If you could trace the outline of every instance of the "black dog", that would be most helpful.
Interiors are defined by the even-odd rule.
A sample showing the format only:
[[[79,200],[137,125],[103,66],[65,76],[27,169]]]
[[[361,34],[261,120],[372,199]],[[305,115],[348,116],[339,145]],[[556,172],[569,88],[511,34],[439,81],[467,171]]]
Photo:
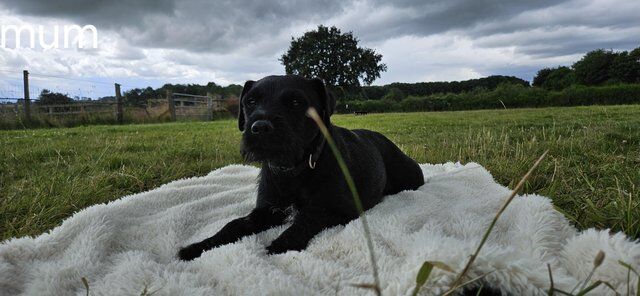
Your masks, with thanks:
[[[315,122],[305,114],[310,107],[315,108],[322,117],[346,163],[353,178],[364,208],[369,209],[381,201],[384,195],[392,194],[405,190],[414,190],[424,184],[423,174],[417,163],[381,134],[366,130],[349,130],[331,125],[330,120],[336,102],[320,79],[308,79],[298,76],[289,75],[285,76],[268,76],[256,82],[247,80],[242,91],[238,125],[243,134],[241,151],[247,160],[262,162],[256,207],[248,216],[231,221],[212,237],[179,250],[178,257],[183,260],[189,260],[199,257],[204,251],[236,241],[242,237],[260,232],[284,223],[289,214],[288,209],[293,208],[296,212],[292,225],[267,247],[268,254],[277,254],[292,250],[303,250],[316,234],[329,227],[346,223],[358,217],[358,212],[347,184],[335,158]]]

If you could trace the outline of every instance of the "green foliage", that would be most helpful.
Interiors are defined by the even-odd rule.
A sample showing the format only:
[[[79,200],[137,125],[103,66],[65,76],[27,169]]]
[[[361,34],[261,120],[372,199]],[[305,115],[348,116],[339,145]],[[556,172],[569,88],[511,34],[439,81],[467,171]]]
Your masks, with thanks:
[[[352,112],[359,111],[376,113],[391,112],[395,110],[395,106],[393,102],[382,100],[369,100],[365,101],[350,101],[338,102],[336,105],[336,111],[342,113]]]
[[[456,272],[452,268],[444,263],[437,261],[424,261],[416,276],[416,285],[413,290],[412,296],[417,296],[421,288],[425,284],[429,277],[434,267],[446,271],[453,273]]]
[[[567,67],[545,68],[541,69],[534,78],[532,85],[538,87],[554,90],[561,90],[575,83],[586,85],[600,85],[606,83],[633,83],[640,82],[640,47],[639,47],[630,52],[625,51],[621,52],[600,49],[589,52],[583,56],[581,60],[573,64],[572,69]]]
[[[613,61],[610,67],[609,71],[609,75],[613,82],[629,83],[640,82],[640,48],[637,48],[635,53],[631,54],[625,51],[618,54]]]
[[[449,111],[483,109],[505,109],[531,107],[598,105],[635,104],[640,103],[640,84],[628,84],[597,86],[572,85],[559,91],[547,90],[536,87],[526,87],[519,84],[502,83],[493,90],[481,89],[456,94],[452,93],[443,93],[420,97],[410,96],[403,100],[398,102],[386,100],[346,101],[339,102],[336,107],[336,111],[340,113],[350,113],[357,111],[374,113],[389,112]]]
[[[572,65],[575,72],[576,82],[585,85],[597,85],[605,83],[610,79],[609,70],[614,60],[619,54],[609,50],[598,49],[587,53],[582,59]]]
[[[137,88],[127,91],[123,94],[125,98],[124,103],[131,106],[142,106],[146,105],[148,99],[157,99],[162,98],[161,92],[150,87],[143,89]]]
[[[393,87],[387,93],[382,99],[388,101],[398,102],[401,101],[406,98],[406,94],[401,90],[399,88]]]
[[[47,89],[43,89],[40,94],[38,100],[38,104],[44,105],[65,104],[73,102],[72,98],[65,94],[54,92],[52,92]]]
[[[399,83],[393,83],[382,86],[368,86],[362,87],[362,99],[377,100],[381,99],[394,88],[398,89],[408,96],[427,96],[440,93],[456,93],[469,92],[475,89],[487,89],[491,90],[496,88],[499,84],[506,83],[517,84],[525,86],[529,86],[528,82],[517,77],[509,76],[494,75],[487,77],[462,81],[442,82]]]
[[[417,276],[416,277],[416,285],[412,293],[412,296],[417,296],[420,289],[426,282],[428,279],[432,271],[434,266],[431,262],[427,261],[425,261],[418,272]]]
[[[533,86],[538,87],[542,87],[553,70],[550,68],[544,68],[540,70],[539,70],[533,80],[532,85]]]
[[[326,27],[321,25],[315,30],[307,32],[301,37],[292,39],[289,49],[280,59],[285,68],[287,74],[295,74],[307,77],[320,77],[329,85],[342,87],[351,90],[360,87],[360,81],[369,86],[374,80],[380,77],[381,72],[386,71],[387,67],[381,62],[382,56],[371,49],[358,47],[358,41],[351,32],[343,33],[336,27]]]
[[[575,83],[575,74],[573,70],[567,67],[561,66],[562,67],[553,68],[542,85],[543,88],[550,90],[561,90],[567,88]]]

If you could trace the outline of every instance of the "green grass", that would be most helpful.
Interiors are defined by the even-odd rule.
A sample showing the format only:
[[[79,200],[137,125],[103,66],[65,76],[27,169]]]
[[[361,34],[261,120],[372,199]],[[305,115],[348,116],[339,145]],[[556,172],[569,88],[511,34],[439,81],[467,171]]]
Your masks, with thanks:
[[[595,227],[623,231],[634,238],[640,237],[640,120],[640,105],[530,109],[494,110],[429,113],[392,113],[361,116],[339,115],[332,117],[335,123],[344,127],[373,129],[385,134],[419,162],[439,163],[448,161],[477,162],[489,169],[499,183],[512,187],[546,149],[550,150],[548,157],[525,186],[525,192],[534,192],[551,197],[556,205],[578,228]],[[116,126],[94,126],[52,129],[0,131],[0,228],[1,240],[16,236],[35,235],[59,225],[63,219],[88,206],[116,199],[124,195],[151,189],[178,178],[201,175],[221,166],[242,161],[239,152],[240,133],[232,119],[212,122],[195,122]]]

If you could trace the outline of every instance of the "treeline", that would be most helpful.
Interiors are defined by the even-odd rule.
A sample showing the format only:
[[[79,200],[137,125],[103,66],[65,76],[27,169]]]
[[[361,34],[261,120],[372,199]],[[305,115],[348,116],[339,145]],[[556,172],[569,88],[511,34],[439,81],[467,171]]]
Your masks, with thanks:
[[[625,51],[618,52],[600,49],[589,52],[570,67],[563,66],[542,69],[538,72],[533,81],[533,86],[540,87],[550,90],[561,90],[574,84],[592,86],[597,85],[623,83],[640,83],[640,47],[629,52]]]
[[[159,88],[145,87],[147,88],[136,88],[128,90],[122,93],[125,105],[134,106],[144,106],[149,99],[165,99],[167,92],[206,96],[208,93],[219,95],[223,98],[238,97],[242,89],[242,85],[232,84],[224,87],[216,84],[212,81],[205,85],[191,84],[166,84]],[[53,92],[47,89],[43,89],[38,97],[39,103],[43,105],[54,104],[66,104],[81,100],[92,100],[89,98],[70,97],[68,94]],[[115,101],[115,96],[107,96],[96,99],[99,101]]]
[[[148,99],[157,99],[166,98],[167,92],[178,93],[182,93],[194,95],[200,95],[204,96],[210,93],[220,95],[224,98],[239,96],[242,89],[242,85],[232,84],[224,87],[212,82],[210,82],[205,85],[193,84],[166,84],[159,88],[154,89],[150,87],[144,88],[139,88],[131,89],[123,93],[125,99],[125,103],[129,105],[144,105]]]
[[[573,85],[562,90],[549,90],[542,88],[504,83],[492,90],[478,89],[469,92],[457,93],[441,93],[422,97],[410,96],[400,101],[384,100],[361,100],[339,101],[335,110],[340,113],[367,112],[375,113],[390,112],[445,111],[484,109],[504,109],[530,107],[573,106],[625,104],[635,104],[640,103],[640,84],[626,84],[595,86]]]
[[[462,81],[442,82],[396,83],[380,86],[365,86],[355,90],[347,90],[330,87],[338,100],[337,112],[398,112],[459,110],[501,108],[586,105],[595,104],[619,104],[640,103],[640,47],[630,51],[618,52],[600,49],[589,52],[571,66],[561,66],[541,69],[534,78],[531,87],[528,81],[516,77],[496,75],[483,78]],[[182,93],[197,95],[217,94],[225,98],[238,97],[242,89],[241,85],[233,84],[224,87],[210,81],[207,85],[189,84],[166,84],[159,88],[134,88],[123,93],[127,105],[144,106],[147,100],[165,98],[167,92]],[[57,102],[69,100],[68,96],[64,97],[57,93],[43,92],[40,100]],[[113,97],[105,97],[104,100],[113,100]]]
[[[529,82],[516,77],[495,75],[487,77],[462,81],[441,82],[403,83],[394,83],[382,86],[366,86],[357,91],[344,92],[339,89],[333,88],[332,91],[337,95],[339,100],[343,101],[348,100],[375,100],[388,99],[396,101],[402,100],[408,96],[426,96],[439,93],[459,93],[471,91],[475,89],[484,89],[491,90],[504,83],[508,83],[525,86],[529,86]],[[236,97],[241,93],[242,85],[233,84],[224,87],[211,82],[205,85],[191,84],[166,84],[159,88],[137,88],[126,91],[123,95],[126,99],[127,104],[143,104],[147,99],[162,98],[166,97],[167,91],[178,93],[183,93],[195,95],[206,95],[209,93],[221,95],[223,98]]]
[[[541,69],[535,77],[531,87],[525,80],[508,76],[495,76],[458,82],[396,83],[383,86],[371,86],[362,88],[359,96],[342,96],[337,107],[338,112],[397,112],[462,110],[531,107],[592,105],[597,104],[640,104],[640,47],[630,51],[622,51],[618,52],[600,49],[589,52],[571,66],[563,66]]]
[[[393,83],[382,86],[363,86],[361,92],[345,96],[344,98],[350,100],[357,100],[361,99],[368,100],[375,100],[388,99],[394,101],[398,101],[403,99],[408,96],[427,96],[439,93],[454,93],[454,94],[471,91],[475,89],[485,89],[490,90],[495,89],[498,85],[506,83],[525,86],[529,86],[529,82],[516,77],[510,76],[493,75],[487,77],[462,81],[440,82],[401,83]]]

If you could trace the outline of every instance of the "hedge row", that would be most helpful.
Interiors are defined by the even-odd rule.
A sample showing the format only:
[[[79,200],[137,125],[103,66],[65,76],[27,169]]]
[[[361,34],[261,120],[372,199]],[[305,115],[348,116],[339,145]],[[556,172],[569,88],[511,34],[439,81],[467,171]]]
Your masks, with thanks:
[[[513,108],[536,107],[597,105],[640,104],[640,84],[629,84],[598,86],[587,86],[575,85],[560,91],[551,91],[536,87],[529,87],[511,84],[502,84],[493,90],[487,90],[479,89],[474,91],[455,94],[454,93],[438,94],[422,97],[410,96],[399,102],[384,100],[344,101],[338,103],[336,109],[338,113],[367,112],[375,113],[388,112],[440,111]]]

